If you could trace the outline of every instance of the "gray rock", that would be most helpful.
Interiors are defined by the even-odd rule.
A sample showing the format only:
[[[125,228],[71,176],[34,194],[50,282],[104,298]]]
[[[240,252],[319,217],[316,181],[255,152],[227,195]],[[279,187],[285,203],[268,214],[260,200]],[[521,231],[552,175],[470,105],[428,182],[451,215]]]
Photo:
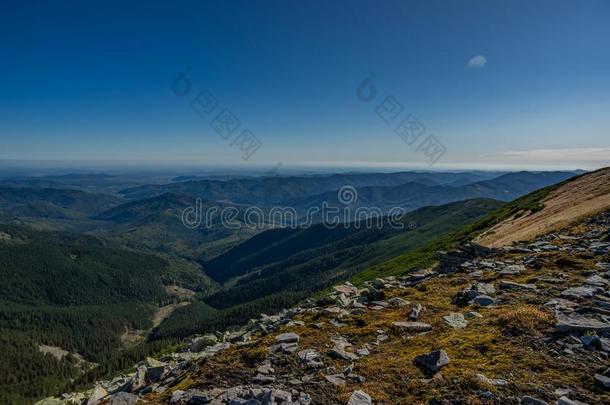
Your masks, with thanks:
[[[496,291],[494,287],[491,283],[486,283],[478,282],[473,284],[472,288],[469,290],[476,292],[477,295],[483,294],[484,295],[494,295]]]
[[[339,294],[337,297],[336,302],[339,306],[344,308],[350,306],[351,302],[351,301],[348,297],[343,294]]]
[[[587,347],[597,348],[601,348],[601,341],[599,337],[594,335],[584,335],[580,337],[580,339],[584,347],[589,348]]]
[[[252,398],[246,399],[240,398],[236,398],[228,401],[227,400],[227,405],[261,405],[261,403],[259,400]]]
[[[403,332],[412,333],[417,333],[426,332],[432,330],[432,325],[422,322],[397,321],[392,324],[394,328],[399,330]]]
[[[352,346],[352,345],[345,337],[341,336],[335,336],[337,337],[332,337],[331,340],[333,342],[335,350],[336,349],[343,350],[348,347]]]
[[[498,272],[498,274],[503,275],[517,275],[524,271],[525,271],[525,266],[521,265],[508,265]]]
[[[263,364],[257,368],[257,372],[261,374],[272,374],[274,371],[274,369],[271,364],[267,363],[265,364]]]
[[[357,349],[356,352],[358,356],[362,357],[370,355],[370,353],[368,349],[366,348],[359,348],[361,349]]]
[[[104,398],[108,395],[108,392],[100,385],[96,385],[93,390],[91,395],[88,400],[87,405],[97,405]]]
[[[186,392],[182,390],[175,390],[172,394],[170,398],[170,404],[175,404],[181,402],[186,395]]]
[[[281,403],[288,403],[292,402],[292,394],[286,391],[279,389],[273,389],[272,393],[272,397],[274,401]]]
[[[413,321],[417,320],[419,318],[420,314],[424,308],[421,304],[417,303],[412,307],[411,312],[409,318]]]
[[[372,400],[370,396],[363,391],[359,390],[358,391],[354,391],[351,395],[347,403],[347,405],[372,405]]]
[[[143,388],[146,384],[146,367],[144,366],[139,366],[134,374],[132,378],[132,382],[130,388],[130,392],[134,392],[138,390]]]
[[[435,373],[448,364],[449,364],[449,358],[447,354],[444,350],[438,350],[417,356],[414,360],[415,364],[426,371],[430,373]]]
[[[468,324],[463,315],[464,314],[458,313],[450,313],[450,314],[443,317],[444,323],[453,328],[454,329],[461,329],[465,328]]]
[[[463,306],[469,304],[478,296],[490,296],[495,294],[495,289],[492,284],[479,282],[476,282],[471,285],[469,285],[455,296],[453,300],[454,304]]]
[[[482,382],[489,385],[496,386],[503,386],[508,385],[508,381],[501,379],[491,379],[482,374],[476,374],[477,379]]]
[[[285,333],[278,335],[276,338],[276,342],[279,343],[295,343],[299,341],[300,337],[298,334],[292,333]]]
[[[570,394],[571,392],[571,390],[567,388],[556,388],[554,392],[555,395],[560,397],[564,397]]]
[[[610,263],[604,262],[598,262],[596,265],[596,267],[602,270],[610,271]]]
[[[548,301],[545,305],[559,311],[566,312],[573,312],[578,306],[578,304],[572,301],[566,299],[560,298],[555,298]]]
[[[154,359],[150,357],[148,357],[145,362],[146,366],[147,366],[146,371],[146,378],[145,376],[146,381],[157,382],[162,379],[166,371],[167,364],[163,362]]]
[[[198,352],[202,350],[206,347],[218,343],[218,338],[213,334],[209,334],[205,335],[192,338],[189,343],[189,350],[192,352]]]
[[[559,314],[557,317],[557,321],[555,327],[556,332],[563,333],[567,333],[575,331],[580,332],[593,331],[599,333],[607,332],[610,331],[610,323],[606,323],[599,320],[578,315],[567,315]]]
[[[40,400],[33,404],[36,405],[71,405],[71,402],[70,404],[65,400],[52,397],[48,397]]]
[[[407,301],[399,297],[393,297],[388,300],[388,302],[389,304],[394,307],[398,307],[401,308],[407,306],[409,303],[409,301]]]
[[[342,350],[338,348],[335,348],[331,350],[330,355],[336,358],[349,361],[354,361],[359,359],[359,358],[356,354]]]
[[[588,404],[578,401],[572,400],[565,396],[562,396],[557,400],[556,405],[588,405]]]
[[[500,289],[505,290],[517,290],[536,291],[537,289],[535,285],[533,284],[522,284],[514,282],[503,280],[502,280],[499,285]]]
[[[215,354],[220,351],[229,348],[232,344],[228,342],[221,342],[206,348],[205,351],[206,353],[211,355]]]
[[[316,350],[312,349],[306,349],[298,352],[298,356],[302,362],[309,362],[314,360],[318,360],[320,357],[320,355]]]
[[[595,295],[604,292],[603,288],[598,287],[589,285],[584,285],[584,286],[568,288],[561,293],[561,297],[564,298],[579,301],[594,297]]]
[[[610,282],[604,278],[598,275],[592,275],[585,280],[585,283],[591,285],[601,287],[603,287],[609,284]]]
[[[343,374],[337,374],[333,375],[326,375],[324,378],[329,382],[333,384],[338,386],[342,386],[346,384],[345,375]]]
[[[307,405],[311,404],[312,400],[312,399],[309,394],[302,392],[299,395],[298,401],[299,405]]]
[[[102,384],[109,394],[115,394],[115,393],[127,391],[131,386],[133,378],[129,377],[115,377],[110,383],[106,385],[102,383]]]
[[[115,394],[110,397],[109,405],[135,405],[139,398],[135,395],[130,393],[124,392],[120,392]]]
[[[591,251],[598,255],[602,255],[607,253],[610,252],[610,243],[597,242],[593,242],[589,247]]]
[[[371,282],[371,285],[377,289],[385,289],[388,287],[386,282],[384,279],[378,278]]]
[[[322,313],[323,313],[330,316],[342,316],[348,314],[348,312],[344,309],[337,307],[330,307],[322,309]]]
[[[597,300],[593,302],[593,304],[596,308],[597,307],[604,309],[610,310],[610,302],[603,301],[599,300]]]
[[[275,381],[277,379],[273,376],[261,374],[257,374],[252,380],[252,383],[257,384],[269,384]]]
[[[496,301],[491,297],[487,295],[479,295],[470,301],[471,304],[473,304],[481,306],[486,306],[493,305]]]
[[[414,271],[409,273],[407,277],[410,282],[415,283],[422,281],[435,275],[436,274],[434,271],[430,270],[417,270],[419,271]]]
[[[274,353],[279,352],[287,354],[291,354],[297,351],[298,349],[298,343],[279,343],[281,344],[274,345],[269,348],[269,352]]]
[[[342,285],[334,286],[334,290],[347,296],[351,296],[359,294],[358,293],[358,289],[350,283],[346,283]]]
[[[524,405],[549,405],[548,403],[540,399],[529,396],[524,396],[521,400],[521,404]]]
[[[595,380],[598,385],[606,390],[610,390],[610,377],[605,376],[601,374],[595,374],[594,377]]]

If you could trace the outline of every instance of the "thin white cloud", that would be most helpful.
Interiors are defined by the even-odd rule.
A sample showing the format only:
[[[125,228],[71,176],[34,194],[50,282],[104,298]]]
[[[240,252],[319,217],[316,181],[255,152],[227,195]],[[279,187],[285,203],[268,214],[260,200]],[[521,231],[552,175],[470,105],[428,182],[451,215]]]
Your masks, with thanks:
[[[476,69],[484,67],[486,65],[487,61],[486,57],[483,55],[478,55],[476,56],[471,58],[468,63],[468,67]]]
[[[498,154],[497,156],[504,157],[508,159],[524,159],[534,161],[605,161],[610,162],[610,148],[566,148],[564,149],[538,149],[518,151],[505,151]]]

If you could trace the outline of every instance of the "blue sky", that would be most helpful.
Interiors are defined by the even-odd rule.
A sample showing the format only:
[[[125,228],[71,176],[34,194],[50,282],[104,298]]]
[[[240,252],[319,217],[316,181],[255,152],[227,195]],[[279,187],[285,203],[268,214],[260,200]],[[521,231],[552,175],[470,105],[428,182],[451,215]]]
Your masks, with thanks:
[[[104,160],[268,166],[277,164],[402,167],[428,167],[428,157],[394,133],[395,121],[389,126],[376,113],[376,107],[390,95],[403,106],[403,115],[412,114],[427,128],[423,138],[432,135],[447,149],[434,168],[497,167],[597,167],[610,164],[610,1],[352,1],[255,1],[133,2],[3,1],[0,10],[0,159]],[[223,108],[229,108],[242,123],[232,138],[223,139],[209,124]],[[219,101],[216,110],[204,119],[191,109],[188,102],[205,88]],[[243,129],[249,129],[263,144],[247,161],[233,141]],[[356,96],[356,87],[374,71],[377,98],[365,103]],[[191,93],[180,97],[172,92],[172,80],[190,66]]]

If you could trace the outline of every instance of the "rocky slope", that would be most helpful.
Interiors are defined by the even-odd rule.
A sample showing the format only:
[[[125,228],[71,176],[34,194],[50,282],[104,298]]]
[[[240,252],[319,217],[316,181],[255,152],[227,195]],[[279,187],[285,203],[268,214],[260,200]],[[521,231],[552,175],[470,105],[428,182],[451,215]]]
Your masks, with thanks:
[[[450,252],[439,252],[438,265],[403,276],[378,279],[357,287],[348,283],[335,286],[329,293],[273,316],[263,316],[238,330],[191,338],[185,350],[139,363],[134,372],[106,381],[101,381],[89,392],[66,394],[61,398],[46,399],[39,404],[251,404],[402,404],[423,403],[446,404],[610,404],[610,237],[610,211],[604,211],[551,233],[547,233],[532,240],[488,249],[472,243]]]

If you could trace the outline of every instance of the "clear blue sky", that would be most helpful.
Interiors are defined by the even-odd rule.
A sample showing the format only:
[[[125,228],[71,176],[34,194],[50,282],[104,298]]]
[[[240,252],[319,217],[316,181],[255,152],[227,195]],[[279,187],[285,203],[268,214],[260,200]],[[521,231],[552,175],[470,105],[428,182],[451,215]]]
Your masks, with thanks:
[[[300,164],[399,165],[425,165],[425,156],[399,138],[375,113],[375,106],[390,94],[404,106],[404,113],[413,113],[448,150],[436,167],[541,166],[594,167],[610,163],[610,1],[286,1],[221,1],[180,2],[134,1],[3,1],[0,10],[0,159],[107,159],[246,165]],[[209,123],[189,108],[189,99],[201,89],[209,89],[220,102],[214,114],[227,107],[264,145],[245,163],[239,150],[213,131]],[[356,86],[373,71],[378,99],[366,104],[356,97]],[[172,80],[189,65],[192,94],[181,98],[171,92]]]

